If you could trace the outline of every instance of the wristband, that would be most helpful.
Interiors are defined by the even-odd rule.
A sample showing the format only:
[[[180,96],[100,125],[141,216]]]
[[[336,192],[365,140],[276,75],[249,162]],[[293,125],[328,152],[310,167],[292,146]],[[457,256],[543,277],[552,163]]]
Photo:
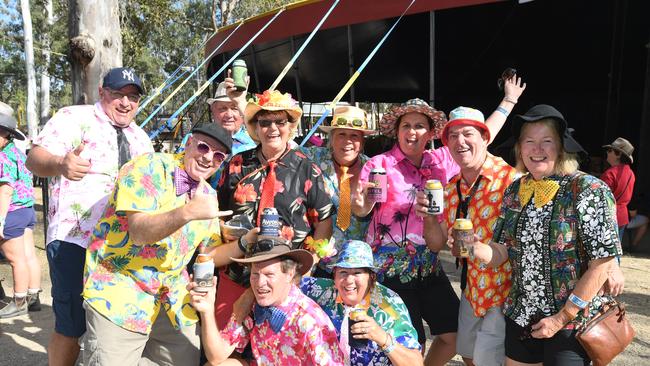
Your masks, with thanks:
[[[571,293],[568,298],[569,302],[570,301],[574,304],[581,309],[583,309],[589,305],[589,302],[586,301],[582,299],[576,295],[572,293]]]
[[[393,339],[391,335],[387,333],[388,338],[385,345],[380,346],[380,347],[382,351],[386,354],[388,354],[394,350],[395,346],[394,340]]]
[[[507,96],[503,98],[503,101],[514,104],[517,104],[518,100],[514,100],[509,98]]]
[[[508,116],[510,112],[508,111],[504,108],[500,106],[499,105],[496,109],[496,111],[501,113],[507,117]]]

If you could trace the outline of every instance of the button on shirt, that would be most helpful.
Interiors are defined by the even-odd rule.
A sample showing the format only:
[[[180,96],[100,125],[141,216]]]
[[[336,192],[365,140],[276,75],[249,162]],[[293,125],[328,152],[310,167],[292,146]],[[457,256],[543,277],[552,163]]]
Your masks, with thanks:
[[[420,169],[415,167],[400,150],[396,143],[390,151],[373,157],[365,164],[360,175],[360,182],[367,182],[371,170],[380,167],[386,170],[388,186],[387,202],[375,205],[365,242],[372,246],[375,257],[375,265],[381,268],[379,274],[381,279],[399,276],[402,284],[417,278],[419,272],[423,277],[430,274],[435,268],[437,255],[427,248],[423,235],[423,219],[415,214],[414,206],[417,190],[423,188],[426,181],[430,179],[439,179],[444,186],[460,169],[453,159],[447,147],[424,151]]]
[[[114,187],[118,172],[118,157],[117,134],[110,119],[104,112],[100,104],[84,105],[66,107],[58,111],[47,123],[39,135],[34,141],[34,145],[41,146],[53,155],[64,156],[83,142],[85,146],[79,157],[89,160],[91,164],[90,172],[79,181],[72,181],[62,176],[51,177],[49,187],[49,196],[47,241],[60,240],[86,247],[95,225],[101,216],[108,200],[108,196]],[[154,151],[150,140],[144,131],[133,122],[123,131],[129,141],[131,157]]]
[[[134,245],[128,234],[128,223],[126,211],[142,212],[156,214],[167,212],[186,204],[187,193],[177,196],[174,181],[174,172],[177,167],[183,169],[183,153],[174,155],[170,154],[155,153],[141,156],[126,164],[120,172],[120,176],[105,212],[95,228],[86,256],[85,282],[83,296],[94,309],[120,327],[139,333],[148,333],[159,311],[167,315],[175,327],[192,325],[198,321],[198,316],[189,303],[189,295],[186,289],[189,279],[186,267],[199,244],[208,249],[221,244],[218,219],[191,221],[169,236],[157,242],[140,245]],[[217,194],[211,188],[209,194]]]
[[[487,158],[480,173],[482,177],[475,194],[470,199],[466,218],[469,218],[472,222],[475,232],[483,243],[489,243],[493,236],[493,230],[499,217],[504,191],[516,177],[516,170],[510,166],[502,159],[488,154]],[[468,259],[468,271],[467,286],[464,292],[474,311],[474,316],[483,317],[491,307],[502,305],[508,294],[511,284],[511,268],[509,260],[497,267],[489,267],[477,260],[472,261]],[[444,220],[447,227],[451,227],[456,219],[456,213],[459,203],[457,188],[457,182],[460,181],[460,188],[463,199],[467,197],[471,189],[470,185],[458,173],[445,187],[445,211]]]
[[[238,352],[242,352],[250,342],[254,357],[250,365],[266,366],[287,365],[301,366],[316,365],[343,365],[344,358],[339,346],[336,332],[329,318],[315,302],[301,292],[296,286],[292,286],[286,300],[277,307],[287,315],[285,323],[278,334],[274,332],[267,321],[255,326],[254,320],[249,315],[241,325],[231,319],[226,327],[220,332],[225,341],[236,347]]]

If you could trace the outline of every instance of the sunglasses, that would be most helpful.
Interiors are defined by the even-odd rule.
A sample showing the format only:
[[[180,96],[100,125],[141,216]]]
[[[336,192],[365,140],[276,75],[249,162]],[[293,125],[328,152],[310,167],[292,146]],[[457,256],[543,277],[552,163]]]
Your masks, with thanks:
[[[126,94],[111,89],[105,88],[105,90],[107,90],[109,94],[112,99],[122,99],[126,96],[130,102],[132,102],[136,103],[140,101],[141,97],[141,95],[136,93]]]
[[[358,118],[350,120],[350,119],[343,117],[338,117],[336,120],[335,124],[339,126],[346,126],[350,124],[355,127],[363,127],[364,123],[364,121],[363,120]]]
[[[197,148],[198,152],[204,155],[210,152],[213,152],[213,160],[217,162],[222,162],[227,158],[226,154],[220,151],[214,150],[206,143],[200,141],[198,142],[197,143]]]
[[[274,124],[278,127],[282,127],[285,126],[288,122],[288,120],[286,119],[275,120],[263,119],[258,119],[257,122],[260,126],[261,127],[269,127],[272,125],[270,124]]]
[[[283,241],[274,240],[270,239],[261,239],[254,244],[252,248],[252,254],[254,254],[271,251],[275,246],[284,246],[290,249],[292,249],[290,245]]]
[[[505,69],[501,76],[497,81],[497,85],[499,89],[499,90],[503,91],[504,89],[505,81],[510,79],[516,75],[517,74],[517,70],[509,67]]]

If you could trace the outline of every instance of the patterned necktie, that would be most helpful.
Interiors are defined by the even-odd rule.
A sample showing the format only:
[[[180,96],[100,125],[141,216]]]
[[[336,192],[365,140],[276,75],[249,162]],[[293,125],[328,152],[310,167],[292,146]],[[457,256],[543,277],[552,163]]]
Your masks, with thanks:
[[[269,171],[267,175],[263,184],[258,212],[257,223],[261,226],[261,215],[264,209],[270,207],[274,207],[275,185],[276,179],[275,168],[277,164],[276,161],[268,161]]]
[[[341,166],[341,176],[339,184],[339,206],[336,223],[339,228],[344,231],[350,226],[351,216],[351,212],[350,179],[347,175],[348,167],[346,166]]]
[[[532,179],[532,177],[528,177],[521,183],[519,191],[519,197],[522,207],[528,204],[534,194],[535,200],[534,204],[536,208],[541,208],[554,198],[559,188],[559,185],[556,181],[544,179],[539,181]]]
[[[113,126],[117,134],[118,159],[118,168],[120,168],[131,159],[130,149],[130,145],[124,133],[123,128],[117,126]]]
[[[271,328],[276,334],[280,331],[286,319],[286,314],[281,310],[276,307],[272,306],[264,307],[255,304],[254,309],[254,314],[255,324],[259,326],[267,319]]]
[[[174,184],[176,191],[176,195],[179,196],[185,193],[189,193],[190,199],[195,192],[199,182],[195,181],[189,176],[185,170],[176,167],[174,171]]]

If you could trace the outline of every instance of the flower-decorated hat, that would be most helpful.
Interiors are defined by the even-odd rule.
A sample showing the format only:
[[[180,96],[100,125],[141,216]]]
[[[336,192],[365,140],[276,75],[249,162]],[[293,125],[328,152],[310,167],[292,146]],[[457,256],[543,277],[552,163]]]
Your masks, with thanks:
[[[336,261],[328,266],[332,268],[338,267],[345,268],[368,268],[375,272],[379,270],[374,264],[372,249],[367,243],[357,240],[350,240],[345,242],[344,242],[339,253]]]
[[[302,110],[298,105],[297,101],[292,98],[291,94],[287,93],[282,93],[277,90],[267,90],[260,94],[255,94],[255,98],[251,98],[248,102],[244,112],[244,118],[248,133],[252,139],[256,142],[260,141],[255,130],[255,126],[252,120],[256,113],[257,113],[261,110],[274,111],[285,111],[290,115],[293,120],[291,124],[293,130],[297,125],[302,114]]]
[[[449,115],[449,122],[444,127],[441,136],[442,141],[445,146],[447,145],[447,140],[449,128],[459,125],[466,125],[474,127],[487,134],[488,142],[490,139],[490,132],[485,123],[485,119],[483,113],[475,109],[461,106],[451,111]]]
[[[408,113],[414,112],[423,114],[430,118],[433,122],[434,139],[438,139],[447,121],[445,113],[432,107],[422,99],[417,98],[411,99],[400,105],[392,107],[390,111],[384,114],[380,122],[380,133],[391,138],[396,138],[395,128],[396,130],[396,124],[400,117]]]
[[[373,134],[375,131],[368,129],[366,112],[360,108],[352,106],[343,106],[335,108],[333,118],[330,126],[320,126],[321,131],[328,133],[336,129],[347,129],[360,131],[365,135]]]

